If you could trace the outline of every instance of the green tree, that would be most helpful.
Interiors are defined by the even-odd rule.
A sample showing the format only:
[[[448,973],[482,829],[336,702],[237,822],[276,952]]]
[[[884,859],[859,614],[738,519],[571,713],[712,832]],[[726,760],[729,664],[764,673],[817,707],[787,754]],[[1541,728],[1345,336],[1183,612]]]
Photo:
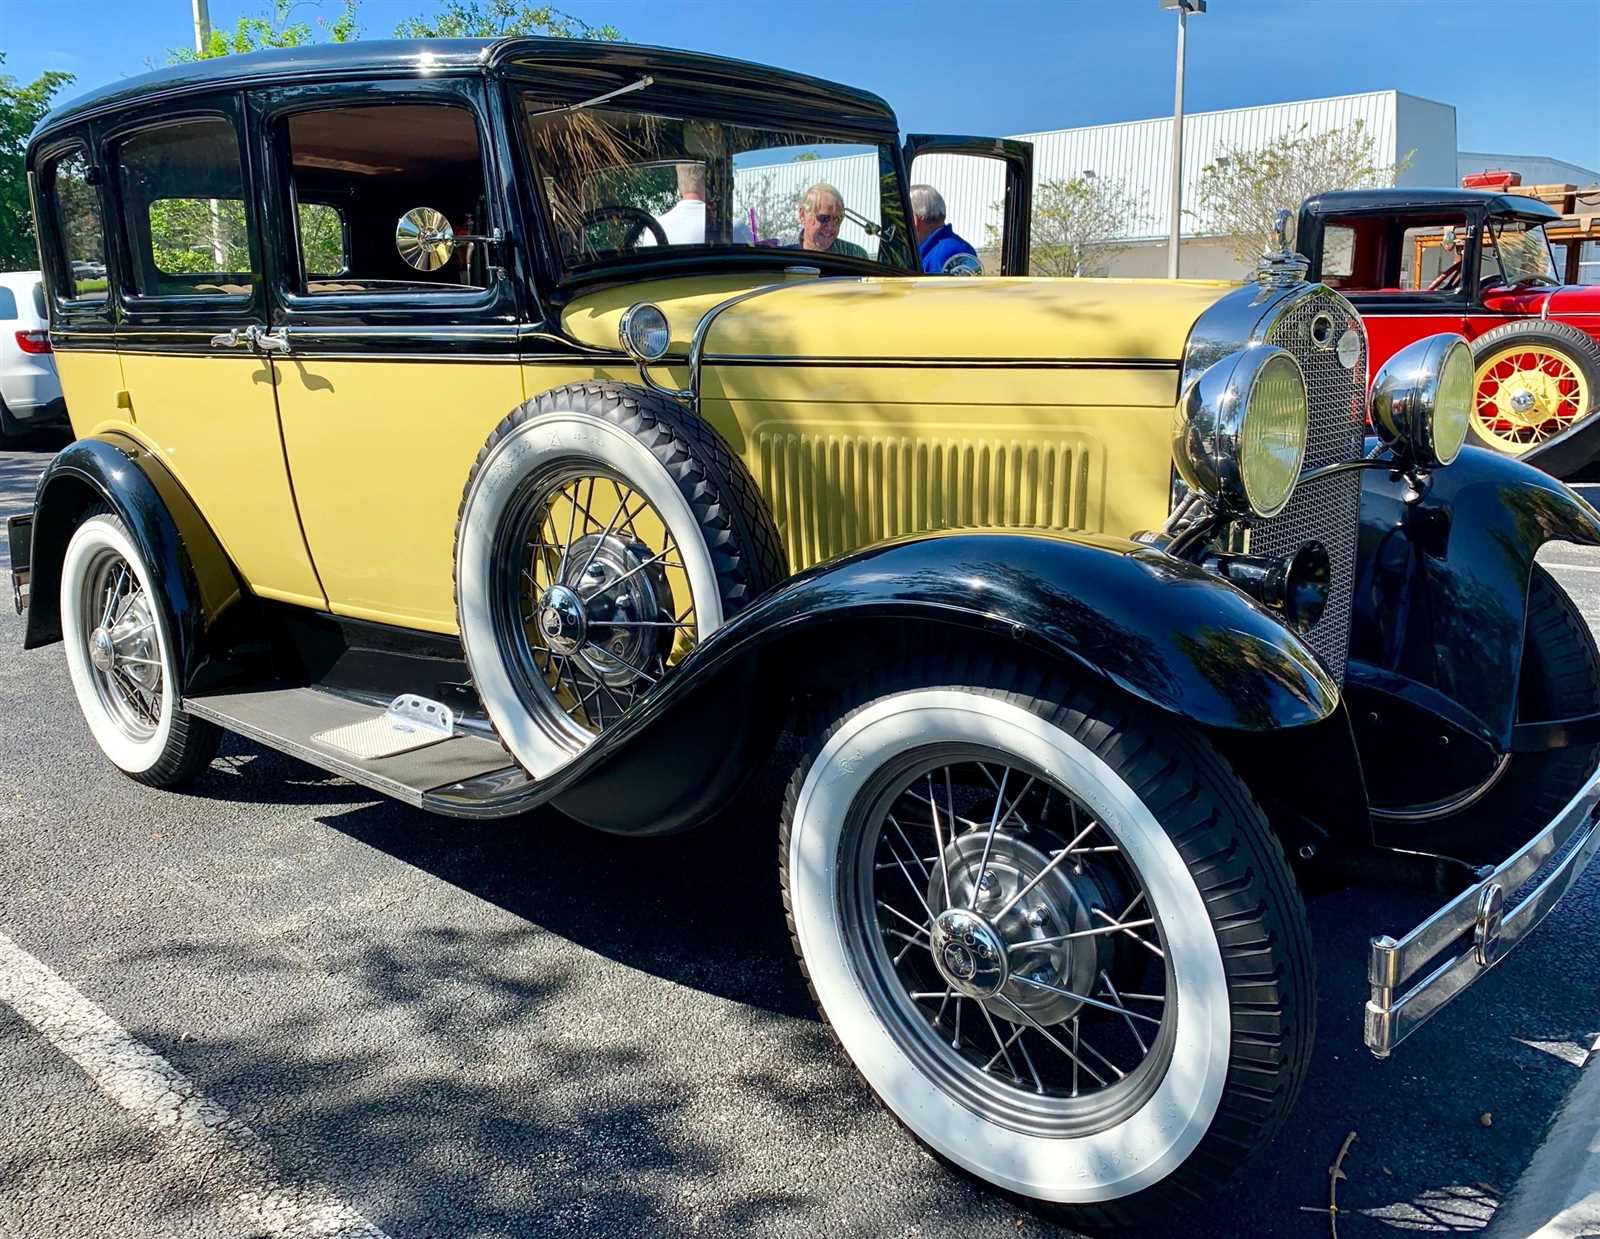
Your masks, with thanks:
[[[271,17],[240,16],[231,32],[214,28],[203,50],[188,48],[168,49],[167,63],[186,63],[273,48],[299,47],[314,42],[316,31],[310,22],[288,20],[298,5],[293,0],[275,0]],[[353,41],[359,37],[357,17],[358,0],[343,0],[338,16],[330,20],[318,19],[316,25],[326,34],[328,42],[341,43]]]
[[[395,28],[396,37],[408,38],[498,37],[528,35],[613,41],[620,39],[620,32],[609,24],[594,26],[552,5],[531,5],[522,0],[447,0],[433,17],[407,19]]]
[[[71,74],[50,70],[27,85],[21,85],[10,75],[0,74],[0,270],[32,269],[37,266],[38,257],[25,173],[25,153],[27,140],[33,129],[48,110],[53,96],[74,79]],[[4,53],[0,53],[0,65],[4,64]]]
[[[1335,129],[1312,133],[1308,124],[1256,148],[1228,147],[1202,168],[1197,186],[1198,211],[1186,211],[1205,232],[1232,238],[1233,255],[1243,262],[1251,262],[1274,244],[1272,224],[1277,211],[1284,208],[1295,214],[1306,197],[1331,190],[1390,186],[1411,161],[1414,151],[1392,165],[1378,161],[1373,136],[1359,119],[1347,129]]]
[[[1104,274],[1111,260],[1128,247],[1114,242],[1114,238],[1136,234],[1147,219],[1144,196],[1130,193],[1114,178],[1087,175],[1041,182],[1035,187],[1030,238],[1030,274],[1057,277]],[[999,250],[1001,243],[1000,228],[989,224],[988,249]]]

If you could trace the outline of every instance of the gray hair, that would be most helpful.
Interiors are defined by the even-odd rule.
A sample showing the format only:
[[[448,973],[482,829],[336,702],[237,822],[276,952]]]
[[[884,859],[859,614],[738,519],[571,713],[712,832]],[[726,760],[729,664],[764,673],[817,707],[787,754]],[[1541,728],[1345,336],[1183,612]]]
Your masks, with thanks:
[[[909,193],[914,217],[921,220],[934,221],[945,221],[947,208],[942,196],[932,185],[918,184],[911,186]]]
[[[804,193],[799,205],[801,210],[809,214],[815,214],[818,199],[825,195],[832,197],[842,211],[845,206],[844,199],[838,189],[830,183],[823,181],[819,181],[808,188]]]

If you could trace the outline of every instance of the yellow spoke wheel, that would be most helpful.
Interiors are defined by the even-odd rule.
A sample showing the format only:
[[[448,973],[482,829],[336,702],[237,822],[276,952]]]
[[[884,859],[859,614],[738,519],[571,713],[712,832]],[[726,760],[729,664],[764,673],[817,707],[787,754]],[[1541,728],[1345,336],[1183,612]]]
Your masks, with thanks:
[[[1592,413],[1600,390],[1600,347],[1590,337],[1563,324],[1511,323],[1483,336],[1476,343],[1475,394],[1471,428],[1479,443],[1509,454],[1521,455],[1555,437]]]

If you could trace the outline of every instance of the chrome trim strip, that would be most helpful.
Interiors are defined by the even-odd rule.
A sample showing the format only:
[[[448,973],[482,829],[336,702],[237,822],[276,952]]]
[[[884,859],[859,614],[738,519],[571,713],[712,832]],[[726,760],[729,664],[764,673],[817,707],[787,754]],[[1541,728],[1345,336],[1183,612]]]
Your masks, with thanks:
[[[1369,997],[1365,1009],[1365,1044],[1379,1058],[1387,1057],[1395,1047],[1497,962],[1544,918],[1576,881],[1600,847],[1600,772],[1598,768],[1557,817],[1516,853],[1398,940],[1384,935],[1372,939],[1369,958]],[[1503,901],[1521,890],[1555,854],[1570,843],[1571,850],[1516,907],[1502,915]],[[1400,988],[1444,951],[1461,947],[1408,989]]]
[[[925,357],[875,356],[861,357],[808,355],[705,354],[704,362],[718,365],[801,366],[855,368],[885,367],[904,368],[943,368],[1106,369],[1178,370],[1182,364],[1176,360],[1151,358],[1082,358],[1078,359],[1013,357]]]

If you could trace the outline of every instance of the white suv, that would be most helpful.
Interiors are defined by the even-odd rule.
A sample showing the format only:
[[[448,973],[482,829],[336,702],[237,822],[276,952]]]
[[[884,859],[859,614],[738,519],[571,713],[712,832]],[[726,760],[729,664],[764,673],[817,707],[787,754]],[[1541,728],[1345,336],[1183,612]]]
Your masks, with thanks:
[[[0,273],[0,444],[40,427],[67,425],[67,412],[49,338],[45,294],[39,271]]]

